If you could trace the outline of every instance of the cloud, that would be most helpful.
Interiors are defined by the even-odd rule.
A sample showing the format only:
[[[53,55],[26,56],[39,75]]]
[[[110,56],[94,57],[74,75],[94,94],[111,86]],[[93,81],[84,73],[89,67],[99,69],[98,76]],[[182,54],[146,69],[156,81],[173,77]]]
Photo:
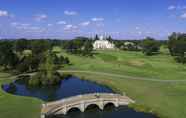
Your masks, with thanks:
[[[13,22],[9,24],[11,25],[11,26],[16,28],[16,29],[30,31],[40,31],[41,29],[42,28],[35,26],[30,25],[32,24],[24,23]]]
[[[98,17],[100,18],[92,18],[91,20],[95,22],[100,21],[104,21],[104,18]]]
[[[69,11],[67,10],[63,12],[65,13],[63,14],[71,16],[79,14],[75,11]]]
[[[20,23],[14,22],[10,23],[11,26],[16,26]]]
[[[30,24],[24,23],[26,24],[21,24],[21,26],[26,27],[30,26]]]
[[[184,13],[180,16],[182,19],[186,19],[186,13]]]
[[[3,16],[5,17],[10,15],[9,14],[8,11],[2,10],[0,10],[0,17],[4,17]]]
[[[86,26],[90,25],[90,21],[88,21],[80,23],[81,26]]]
[[[103,23],[97,23],[96,26],[99,27],[104,27],[106,25]]]
[[[141,28],[137,26],[137,27],[134,28],[137,30],[139,30]]]
[[[67,31],[74,31],[78,29],[78,27],[70,24],[66,25],[65,24],[64,30]]]
[[[62,25],[68,24],[65,22],[67,21],[59,21],[55,24]]]
[[[177,9],[177,7],[173,5],[172,5],[168,7],[168,10],[173,10]]]
[[[48,27],[53,26],[53,24],[47,24]]]
[[[11,26],[16,27],[27,27],[31,26],[31,24],[25,23],[11,22],[13,23],[10,23]]]
[[[47,19],[49,17],[45,14],[39,14],[35,16],[35,20],[37,21],[41,21]]]
[[[180,5],[175,6],[177,5],[172,5],[168,7],[168,10],[185,10],[186,8],[186,6],[184,5],[180,6]]]

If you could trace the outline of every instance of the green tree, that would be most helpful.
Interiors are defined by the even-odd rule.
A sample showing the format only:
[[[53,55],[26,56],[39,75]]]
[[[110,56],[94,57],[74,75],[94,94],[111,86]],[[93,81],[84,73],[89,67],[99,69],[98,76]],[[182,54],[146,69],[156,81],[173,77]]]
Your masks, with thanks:
[[[92,56],[93,48],[92,42],[88,40],[84,43],[84,46],[82,50],[83,56],[87,56],[85,55],[89,56]]]
[[[16,64],[17,66],[18,61],[18,57],[13,50],[13,46],[12,42],[8,41],[1,41],[0,44],[0,64],[5,67],[5,69],[11,68],[15,68]]]
[[[30,49],[30,42],[28,40],[24,39],[18,39],[20,40],[16,40],[15,43],[15,48],[16,52],[24,52],[22,51],[26,50]]]
[[[49,41],[47,40],[32,40],[31,43],[31,49],[33,54],[37,54],[46,52],[47,50],[51,50],[51,46]]]
[[[56,68],[53,62],[53,58],[51,53],[48,50],[46,53],[45,51],[45,56],[47,57],[45,61],[44,62],[40,64],[39,70],[36,75],[33,76],[29,81],[29,85],[34,86],[41,86],[54,85],[59,84],[61,79],[61,75],[58,73]]]
[[[95,41],[98,40],[99,40],[99,35],[98,37],[97,33],[94,39]]]
[[[177,62],[185,64],[183,63],[186,63],[186,34],[182,33],[173,33],[171,34],[173,35],[169,36],[168,47],[170,52],[172,56],[174,56]]]
[[[160,48],[160,46],[159,42],[152,38],[148,37],[147,38],[143,40],[141,44],[142,48],[142,50],[144,54],[149,56],[159,52]]]
[[[68,51],[67,52],[74,54],[83,55],[83,56],[87,56],[87,55],[89,56],[93,53],[91,53],[93,49],[92,42],[93,41],[88,38],[84,37],[78,37],[73,40],[69,41],[66,43],[64,48]]]

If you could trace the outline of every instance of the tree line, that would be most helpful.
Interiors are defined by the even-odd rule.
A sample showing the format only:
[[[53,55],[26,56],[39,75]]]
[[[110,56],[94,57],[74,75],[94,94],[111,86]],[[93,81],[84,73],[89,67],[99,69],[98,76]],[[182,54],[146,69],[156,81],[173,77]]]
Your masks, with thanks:
[[[21,39],[17,40],[0,40],[0,65],[6,69],[13,69],[18,71],[19,72],[26,72],[37,71],[39,68],[42,62],[43,62],[47,59],[46,52],[50,53],[50,55],[52,55],[53,64],[57,65],[61,65],[70,63],[69,59],[67,57],[59,56],[53,52],[52,53],[52,48],[55,46],[61,47],[69,53],[84,56],[93,56],[94,53],[93,46],[94,41],[99,40],[98,34],[94,37],[96,38],[78,37],[74,38],[76,39],[68,40],[49,40],[51,39],[44,40],[40,39],[34,40]],[[156,39],[149,37],[144,38],[146,39],[140,40],[115,40],[110,36],[106,39],[113,43],[114,43],[116,48],[121,50],[136,51],[140,51],[146,55],[149,56],[155,55],[159,53],[160,52],[160,48],[162,45],[167,46],[169,50],[171,55],[177,62],[182,63],[186,63],[186,34],[184,33],[173,33],[169,36],[169,40],[156,40]]]
[[[31,40],[21,39],[19,40],[1,40],[0,43],[0,65],[6,70],[10,69],[13,70],[14,70],[19,73],[30,72],[37,71],[42,63],[45,62],[48,57],[48,53],[50,53],[52,55],[53,63],[57,65],[59,65],[69,63],[69,59],[67,57],[59,56],[52,52],[53,42],[54,41],[48,40]]]

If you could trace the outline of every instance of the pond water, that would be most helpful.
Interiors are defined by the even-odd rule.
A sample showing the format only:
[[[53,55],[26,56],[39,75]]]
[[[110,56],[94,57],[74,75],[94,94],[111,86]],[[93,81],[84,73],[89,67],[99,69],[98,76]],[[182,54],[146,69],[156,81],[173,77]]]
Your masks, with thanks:
[[[17,80],[9,84],[5,84],[2,86],[3,90],[14,95],[25,96],[35,97],[41,99],[45,101],[53,101],[58,100],[69,97],[81,94],[92,93],[98,92],[101,93],[113,93],[112,89],[108,88],[109,87],[102,86],[92,82],[84,80],[80,80],[79,78],[72,76],[61,81],[60,85],[56,86],[48,87],[34,87],[28,87],[26,83],[27,83],[26,80],[22,79]],[[99,110],[100,109],[95,106],[93,106],[85,111],[86,112],[82,113],[77,110],[73,110],[65,116],[62,115],[58,116],[51,116],[48,118],[157,118],[157,117],[149,113],[137,112],[135,110],[131,109],[126,106],[116,108],[111,105],[106,107],[103,111]]]
[[[58,100],[69,97],[81,94],[92,93],[98,92],[101,93],[113,93],[113,92],[110,88],[103,86],[101,86],[95,83],[84,80],[81,80],[76,77],[72,77],[74,76],[70,77],[69,77],[61,81],[60,85],[56,86],[54,86],[48,87],[50,86],[44,87],[30,87],[25,84],[27,82],[23,80],[25,79],[19,79],[10,84],[6,84],[2,87],[5,91],[15,95],[25,96],[29,96],[34,97],[41,99],[45,101],[53,101]]]
[[[136,111],[132,109],[127,107],[128,106],[124,106],[116,108],[112,105],[108,105],[110,106],[106,106],[103,111],[98,108],[99,107],[93,106],[92,106],[83,113],[76,109],[73,110],[67,113],[69,114],[66,115],[52,116],[46,118],[158,118],[154,115],[149,113],[140,112],[136,112]]]

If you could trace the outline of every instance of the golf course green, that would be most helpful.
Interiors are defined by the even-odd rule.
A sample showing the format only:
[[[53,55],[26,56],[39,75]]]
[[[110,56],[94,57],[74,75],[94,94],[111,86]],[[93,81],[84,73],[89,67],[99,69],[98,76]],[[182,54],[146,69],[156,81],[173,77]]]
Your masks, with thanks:
[[[69,57],[71,64],[70,66],[66,66],[58,70],[61,72],[73,74],[78,76],[82,78],[100,83],[110,87],[122,93],[124,93],[131,98],[136,101],[136,104],[131,106],[139,110],[155,113],[162,118],[185,118],[186,114],[186,66],[181,64],[176,63],[174,59],[171,57],[166,49],[161,49],[161,53],[153,56],[145,56],[140,52],[118,51],[96,51],[94,57],[86,57],[75,55],[68,54],[58,48],[55,49],[58,50],[65,56]],[[34,98],[22,97],[10,95],[1,90],[0,91],[0,118],[39,118],[42,101]],[[0,76],[0,84],[1,84],[13,81],[12,75],[1,71]]]

